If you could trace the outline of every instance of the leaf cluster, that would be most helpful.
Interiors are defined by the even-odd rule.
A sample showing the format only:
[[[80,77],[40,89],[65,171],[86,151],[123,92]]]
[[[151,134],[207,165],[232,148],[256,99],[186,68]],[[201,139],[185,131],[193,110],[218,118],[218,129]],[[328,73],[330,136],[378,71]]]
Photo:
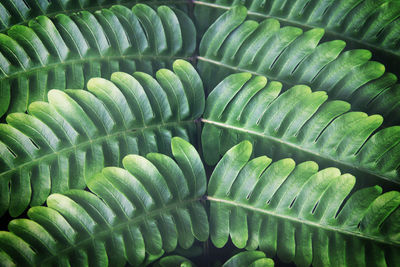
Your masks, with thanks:
[[[289,263],[301,266],[397,266],[400,262],[400,87],[397,81],[396,63],[400,58],[400,6],[398,1],[264,0],[157,0],[153,1],[105,0],[5,0],[0,4],[0,217],[9,229],[0,229],[0,266],[224,266],[271,266]],[[230,254],[210,260],[222,247]]]

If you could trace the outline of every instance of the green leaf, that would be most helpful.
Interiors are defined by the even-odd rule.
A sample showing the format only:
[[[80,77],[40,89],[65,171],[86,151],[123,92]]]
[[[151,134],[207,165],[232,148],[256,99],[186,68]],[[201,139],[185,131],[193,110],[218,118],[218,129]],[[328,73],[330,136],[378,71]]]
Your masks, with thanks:
[[[302,85],[295,86],[280,94],[282,86],[279,82],[268,82],[264,76],[253,76],[248,73],[231,74],[219,84],[208,96],[205,113],[202,119],[204,125],[202,133],[202,144],[205,161],[210,165],[215,164],[222,155],[234,145],[243,140],[250,140],[255,146],[254,155],[267,155],[275,159],[291,156],[297,160],[314,160],[324,167],[334,166],[360,177],[359,183],[365,186],[377,184],[392,187],[398,187],[400,183],[399,167],[400,127],[394,126],[378,130],[382,122],[382,117],[378,115],[368,115],[361,112],[349,112],[350,105],[345,102],[336,100],[328,102],[326,93],[321,91],[313,92],[308,86]],[[214,190],[214,185],[210,184],[210,189]],[[236,171],[232,166],[231,172]]]
[[[290,26],[281,27],[277,19],[268,19],[258,22],[251,20],[246,20],[246,11],[243,6],[235,7],[221,15],[206,31],[200,43],[198,62],[198,69],[205,83],[206,90],[209,92],[227,76],[237,72],[249,72],[253,74],[265,76],[269,79],[283,83],[285,89],[297,85],[302,84],[310,86],[313,91],[326,91],[331,99],[344,100],[352,104],[353,109],[374,114],[380,114],[385,118],[384,125],[395,125],[400,122],[398,114],[400,106],[400,87],[394,74],[386,72],[383,64],[371,60],[372,54],[366,49],[344,50],[346,43],[340,40],[320,41],[324,36],[325,30],[320,28],[311,29],[304,32],[301,28]],[[315,3],[308,6],[316,6]],[[269,1],[274,3],[279,1]]]
[[[157,258],[164,252],[172,252],[178,245],[190,247],[195,238],[204,241],[208,238],[208,219],[204,207],[200,202],[206,188],[197,196],[192,193],[181,196],[175,191],[176,183],[181,181],[173,176],[169,177],[164,176],[164,169],[173,164],[175,169],[185,173],[179,166],[179,162],[165,155],[166,165],[163,161],[153,165],[151,161],[159,154],[152,153],[145,157],[134,155],[128,155],[123,159],[124,168],[107,167],[89,180],[88,187],[93,193],[77,189],[68,191],[63,194],[51,194],[47,200],[47,207],[33,207],[28,212],[29,219],[17,219],[10,221],[9,232],[0,231],[0,247],[3,251],[1,257],[14,264],[28,266],[57,265],[78,266],[123,266],[127,263],[137,266],[145,261],[148,263]],[[180,146],[188,157],[188,164],[195,164],[199,160],[199,156],[190,144],[182,139],[175,137],[171,141],[173,146]],[[205,184],[205,176],[184,176],[185,186],[191,188],[197,184]],[[195,231],[185,231],[197,224],[206,225],[199,238]],[[197,210],[192,210],[196,202]],[[186,213],[190,216],[181,216]]]
[[[201,0],[195,2],[195,8],[194,12],[200,35],[207,30],[207,29],[222,13],[236,5],[243,5],[247,7],[249,17],[255,20],[260,21],[267,18],[273,18],[278,20],[283,24],[290,26],[300,27],[306,30],[318,28],[325,28],[328,39],[340,39],[345,41],[353,48],[361,48],[370,50],[379,58],[385,61],[393,71],[399,70],[396,66],[400,58],[400,52],[398,44],[399,40],[400,22],[399,16],[400,12],[400,5],[398,1],[392,1],[388,0],[376,1],[362,0],[364,1],[350,0],[332,1],[328,0],[310,1],[305,0],[287,1],[272,0],[268,1],[262,0],[234,0],[230,1],[222,0]]]
[[[269,255],[277,255],[283,262],[293,262],[297,265],[306,266],[355,266],[374,265],[391,266],[399,261],[400,238],[385,231],[386,227],[398,227],[399,218],[400,192],[394,191],[381,194],[382,190],[379,186],[365,188],[351,194],[356,179],[350,174],[342,174],[338,169],[330,167],[319,171],[317,163],[309,161],[296,165],[292,159],[283,159],[270,164],[270,160],[259,158],[244,161],[243,154],[250,155],[253,149],[248,141],[244,141],[228,151],[216,167],[210,179],[207,198],[210,203],[210,233],[212,242],[218,247],[223,247],[230,237],[237,247],[252,250],[258,247]],[[240,164],[241,168],[234,173],[230,173],[231,167]],[[215,185],[220,186],[220,190],[215,190]],[[229,176],[222,175],[229,172]]]
[[[85,0],[68,0],[58,1],[36,0],[26,0],[22,1],[14,0],[3,0],[0,4],[0,32],[5,32],[12,26],[16,24],[27,24],[29,20],[41,15],[52,17],[60,13],[67,14],[74,12],[85,10],[93,11],[108,7],[117,4],[123,4],[129,7],[138,2],[149,2],[151,1],[125,0],[112,1],[110,0],[99,0],[95,1]],[[187,12],[187,3],[185,3],[181,0],[156,0],[151,4],[167,4],[170,6],[175,6]]]
[[[141,71],[152,74],[160,68],[171,66],[173,61],[178,58],[189,58],[195,52],[196,34],[194,24],[187,15],[178,9],[173,10],[166,6],[160,6],[155,10],[145,4],[136,4],[131,11],[123,6],[115,5],[108,9],[102,9],[93,13],[83,11],[69,15],[59,14],[53,18],[39,16],[29,22],[29,26],[17,25],[10,28],[7,35],[0,33],[0,116],[14,112],[25,112],[32,101],[47,101],[47,92],[51,89],[84,89],[88,80],[93,77],[101,77],[109,79],[113,72],[120,71],[131,73],[135,71]]]
[[[204,107],[193,101],[201,99],[204,104],[204,92],[197,73],[190,63],[179,60],[172,65],[180,70],[176,74],[163,68],[156,73],[157,80],[146,73],[136,72],[132,76],[121,71],[111,74],[111,81],[100,78],[92,78],[87,85],[88,91],[80,90],[51,90],[48,97],[50,102],[33,102],[28,109],[29,114],[13,113],[7,116],[7,124],[0,124],[0,171],[1,189],[0,214],[8,210],[11,216],[18,216],[30,205],[34,206],[42,204],[50,193],[63,192],[71,188],[85,188],[86,180],[106,166],[119,166],[123,157],[128,154],[136,154],[145,155],[150,152],[161,152],[176,155],[178,162],[187,177],[205,177],[201,161],[194,156],[197,152],[184,143],[176,142],[172,152],[169,144],[172,136],[180,136],[192,142],[196,140],[196,127],[195,122]],[[180,84],[179,87],[170,86],[158,77],[163,73],[169,73],[169,81],[173,84]],[[196,188],[189,191],[193,195],[205,190],[206,184],[196,184]],[[181,73],[185,73],[194,79],[181,78]],[[181,115],[175,117],[170,111]],[[195,163],[187,160],[196,158]],[[162,106],[157,100],[162,101]]]

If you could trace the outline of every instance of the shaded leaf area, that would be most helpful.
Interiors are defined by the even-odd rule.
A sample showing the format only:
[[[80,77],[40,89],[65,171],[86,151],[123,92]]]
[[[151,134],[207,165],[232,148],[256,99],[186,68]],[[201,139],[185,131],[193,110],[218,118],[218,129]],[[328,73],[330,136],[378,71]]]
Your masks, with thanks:
[[[400,238],[399,234],[400,220],[400,193],[394,190],[381,195],[382,189],[378,186],[365,188],[350,194],[355,182],[354,176],[342,173],[337,169],[332,167],[321,170],[315,162],[309,161],[297,164],[289,158],[273,162],[266,155],[249,160],[252,153],[252,146],[250,142],[244,141],[227,152],[218,164],[209,180],[207,198],[210,203],[210,234],[212,242],[218,247],[224,246],[230,237],[237,247],[253,250],[258,248],[271,256],[276,255],[285,262],[293,262],[299,266],[379,266],[394,266],[399,262]]]
[[[277,19],[268,19],[259,23],[251,20],[246,20],[247,13],[245,7],[235,7],[221,16],[207,31],[202,38],[200,45],[198,61],[198,68],[208,92],[228,75],[237,72],[243,71],[265,76],[272,80],[280,81],[288,87],[299,84],[309,85],[314,91],[326,91],[331,99],[345,100],[351,103],[353,110],[359,110],[372,114],[377,113],[382,115],[385,119],[385,125],[395,125],[399,123],[400,99],[400,87],[394,74],[385,72],[385,67],[380,63],[371,60],[371,52],[363,49],[344,51],[345,42],[338,40],[319,43],[324,34],[324,30],[319,28],[304,32],[299,28],[291,26],[281,27]]]
[[[245,252],[240,252],[234,255],[223,264],[222,267],[236,267],[240,266],[257,267],[274,267],[274,261],[266,257],[265,253],[258,251],[243,251]],[[154,266],[157,267],[192,267],[197,266],[193,262],[186,258],[178,255],[172,255],[161,258]],[[216,264],[213,266],[221,266]]]
[[[51,17],[61,13],[63,14],[67,14],[84,10],[89,11],[93,11],[119,4],[131,7],[137,3],[142,3],[150,5],[167,5],[176,7],[187,13],[188,11],[188,1],[184,0],[73,0],[59,1],[37,0],[3,0],[0,4],[0,32],[6,32],[11,27],[16,24],[27,24],[29,20],[41,15],[45,15]]]
[[[156,78],[142,72],[135,72],[132,76],[123,72],[112,73],[111,81],[100,78],[92,78],[87,85],[88,91],[82,90],[51,90],[48,96],[49,102],[34,102],[29,106],[28,113],[13,113],[7,116],[7,124],[0,124],[0,213],[4,214],[8,209],[12,217],[20,215],[29,205],[34,206],[42,204],[50,193],[64,192],[69,189],[84,188],[86,180],[106,166],[119,166],[122,158],[128,154],[138,154],[145,155],[150,152],[161,152],[170,155],[170,141],[173,136],[179,136],[196,144],[197,132],[195,121],[204,111],[204,94],[201,80],[191,64],[179,59],[173,63],[174,72],[164,69],[157,71]]]
[[[384,0],[379,1],[365,0],[340,0],[336,1],[326,0],[291,0],[287,1],[275,0],[234,0],[230,1],[222,0],[200,0],[195,2],[195,15],[200,34],[203,34],[207,29],[222,13],[236,5],[244,5],[248,10],[248,15],[253,19],[260,21],[266,18],[273,18],[279,20],[283,25],[300,27],[306,30],[314,28],[325,28],[328,39],[340,39],[345,41],[350,46],[354,48],[363,48],[372,51],[376,58],[385,62],[385,65],[389,66],[391,71],[398,73],[397,63],[400,59],[400,4],[398,1]]]
[[[157,257],[176,248],[178,244],[184,248],[189,248],[195,240],[205,241],[208,237],[208,218],[204,207],[199,201],[206,191],[206,177],[200,157],[192,145],[180,138],[173,138],[171,145],[174,159],[160,153],[150,153],[145,157],[134,155],[128,155],[123,160],[124,169],[115,167],[107,167],[88,181],[88,187],[93,193],[77,189],[68,191],[64,194],[51,194],[47,200],[47,207],[33,207],[28,212],[29,219],[16,219],[10,222],[8,231],[0,231],[0,243],[2,264],[26,266],[123,266],[127,263],[137,266],[146,260]]]
[[[123,6],[114,6],[109,9],[104,9],[91,13],[87,11],[82,11],[70,16],[60,14],[51,19],[44,16],[40,16],[29,22],[29,26],[15,25],[8,31],[8,35],[0,34],[0,116],[6,113],[26,111],[29,104],[34,101],[46,101],[47,93],[50,89],[83,89],[87,81],[93,77],[109,78],[113,72],[122,71],[129,73],[136,71],[141,71],[152,74],[159,68],[171,65],[174,59],[191,57],[195,49],[196,32],[193,23],[187,15],[179,10],[173,10],[166,6],[161,6],[154,10],[147,5],[139,4],[134,6],[131,10]]]
[[[390,188],[398,188],[400,183],[399,167],[400,163],[400,126],[393,126],[377,131],[382,123],[382,118],[379,114],[369,116],[362,112],[351,112],[349,103],[337,100],[329,101],[326,92],[321,91],[313,92],[308,86],[302,85],[295,86],[281,93],[282,84],[275,82],[268,82],[264,76],[253,76],[249,73],[231,74],[219,84],[210,94],[207,99],[205,113],[202,119],[204,126],[202,132],[202,146],[206,163],[213,166],[225,152],[233,146],[243,140],[249,140],[255,145],[254,155],[267,155],[275,159],[292,157],[296,160],[313,160],[325,167],[334,166],[358,176],[360,185],[373,185],[378,184]]]

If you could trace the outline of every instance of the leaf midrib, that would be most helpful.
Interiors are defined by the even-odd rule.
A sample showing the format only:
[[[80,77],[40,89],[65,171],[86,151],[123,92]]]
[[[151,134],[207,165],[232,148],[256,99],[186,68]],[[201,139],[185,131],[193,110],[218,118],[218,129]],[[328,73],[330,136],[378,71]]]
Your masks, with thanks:
[[[164,214],[179,208],[184,207],[188,205],[193,202],[200,201],[203,197],[195,197],[197,198],[186,199],[182,200],[177,198],[177,202],[174,202],[168,205],[163,206],[159,208],[148,212],[144,212],[144,213],[132,219],[127,217],[127,221],[117,224],[114,226],[100,232],[96,232],[96,235],[91,235],[87,238],[59,251],[57,251],[57,255],[50,256],[44,259],[39,262],[39,265],[49,261],[55,258],[57,258],[61,255],[65,255],[69,252],[74,250],[77,248],[85,247],[89,243],[94,240],[99,240],[103,237],[111,236],[115,232],[122,230],[131,225],[135,225],[142,221],[156,217],[160,215],[160,214]],[[142,238],[146,238],[145,236]]]
[[[264,76],[271,80],[280,82],[281,83],[290,87],[292,87],[299,84],[283,80],[273,75],[258,72],[249,70],[247,69],[234,66],[218,61],[212,59],[206,58],[208,57],[197,56],[196,59],[205,62],[220,66],[226,68],[230,69],[236,72],[245,72],[258,76]]]
[[[161,123],[144,126],[143,127],[126,129],[109,134],[104,135],[94,139],[89,139],[83,142],[73,145],[69,146],[66,148],[56,151],[51,152],[39,157],[19,165],[16,167],[8,170],[4,172],[0,173],[0,178],[8,175],[22,168],[28,167],[29,168],[34,165],[38,164],[43,161],[46,161],[54,157],[59,154],[68,154],[72,151],[87,147],[93,144],[101,143],[108,139],[111,139],[120,135],[125,136],[129,133],[133,133],[150,129],[154,129],[163,127],[183,125],[193,123],[196,121],[194,120],[184,120],[186,121],[169,122],[165,123]]]
[[[214,125],[220,127],[235,131],[243,132],[258,136],[263,138],[268,139],[274,142],[282,144],[313,155],[316,157],[331,161],[332,161],[338,164],[343,165],[351,169],[354,169],[367,174],[394,184],[398,186],[400,185],[400,181],[386,177],[381,174],[374,172],[359,165],[350,164],[348,159],[345,161],[334,158],[324,154],[317,153],[316,151],[308,149],[293,143],[287,141],[282,139],[267,135],[259,132],[244,128],[237,127],[235,126],[220,122],[214,121],[207,119],[201,118],[201,122]]]
[[[21,75],[28,75],[36,72],[49,70],[54,69],[60,66],[70,65],[84,63],[89,63],[95,61],[108,61],[115,60],[132,59],[136,60],[157,59],[173,60],[178,59],[182,59],[191,61],[193,57],[187,56],[181,56],[161,55],[140,54],[136,55],[127,55],[105,56],[97,55],[86,57],[79,59],[73,59],[65,61],[61,61],[43,65],[31,68],[26,68],[19,71],[14,72],[9,75],[5,74],[5,76],[1,77],[0,81],[3,80],[16,78]]]
[[[218,202],[241,208],[255,212],[280,218],[281,219],[287,220],[309,226],[328,231],[331,231],[346,235],[354,236],[362,239],[366,239],[375,242],[381,243],[387,245],[393,246],[400,247],[400,244],[390,240],[370,235],[347,230],[342,228],[324,224],[313,222],[309,220],[306,220],[286,215],[281,214],[271,211],[255,207],[241,203],[229,200],[214,197],[210,196],[206,196],[206,199],[211,202]]]
[[[299,28],[305,28],[309,29],[320,28],[324,28],[325,34],[337,38],[350,41],[350,42],[355,43],[357,47],[366,47],[366,49],[373,50],[378,52],[387,54],[390,57],[394,57],[399,58],[400,54],[395,52],[391,49],[387,49],[377,46],[370,42],[363,42],[362,43],[363,39],[357,39],[352,37],[348,35],[345,35],[339,32],[333,31],[323,26],[318,26],[305,23],[307,22],[302,23],[276,16],[268,15],[261,13],[247,10],[247,15],[259,17],[267,19],[268,18],[273,18]],[[196,5],[201,5],[226,10],[228,10],[232,7],[199,1],[195,1],[192,2]]]

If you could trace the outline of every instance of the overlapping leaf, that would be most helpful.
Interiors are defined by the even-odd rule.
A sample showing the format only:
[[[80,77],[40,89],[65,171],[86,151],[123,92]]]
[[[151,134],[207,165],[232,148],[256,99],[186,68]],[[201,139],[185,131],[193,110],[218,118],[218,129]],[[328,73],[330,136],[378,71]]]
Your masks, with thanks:
[[[49,102],[34,102],[28,108],[29,115],[22,113],[14,113],[7,116],[7,124],[0,124],[0,179],[1,187],[0,213],[3,214],[8,208],[11,216],[17,216],[26,209],[28,205],[41,205],[50,193],[63,192],[71,188],[84,188],[86,179],[106,166],[118,166],[125,155],[138,153],[144,155],[150,152],[162,152],[170,155],[170,140],[172,136],[179,136],[196,143],[196,126],[194,121],[202,114],[204,107],[204,95],[202,83],[197,73],[189,63],[182,60],[178,60],[173,63],[174,72],[166,69],[159,70],[156,75],[157,80],[142,72],[136,72],[132,75],[120,72],[112,74],[111,81],[100,78],[94,78],[89,81],[87,87],[89,91],[79,90],[49,91]]]
[[[93,177],[88,183],[88,187],[95,194],[80,190],[72,190],[63,194],[51,194],[47,200],[47,207],[33,207],[28,212],[29,219],[17,219],[10,222],[9,227],[10,232],[0,232],[0,245],[3,262],[23,266],[123,266],[127,263],[137,266],[145,260],[146,255],[157,255],[174,250],[178,244],[184,248],[190,247],[196,238],[201,241],[208,239],[208,220],[204,207],[199,201],[205,193],[206,187],[205,171],[200,158],[194,147],[182,139],[173,137],[171,147],[175,160],[163,154],[149,153],[146,158],[136,155],[128,155],[123,160],[124,169],[115,167],[104,168],[101,173]]]
[[[297,165],[290,157],[272,163],[270,158],[263,156],[249,160],[252,153],[252,146],[250,142],[244,141],[227,152],[215,169],[210,179],[207,199],[211,202],[210,211],[210,234],[212,242],[218,247],[224,246],[230,236],[234,244],[240,248],[254,249],[259,248],[271,256],[277,254],[279,258],[286,262],[293,262],[300,266],[387,266],[396,266],[400,260],[400,238],[399,234],[400,224],[400,192],[394,191],[381,194],[381,188],[377,186],[362,189],[350,195],[349,199],[345,201],[354,186],[355,178],[349,174],[342,174],[337,168],[327,168],[319,171],[316,162],[308,161]]]
[[[264,75],[270,79],[282,82],[289,87],[294,85],[303,84],[309,85],[313,91],[326,91],[331,99],[345,100],[351,103],[354,110],[359,110],[373,114],[377,113],[385,117],[385,125],[397,125],[400,121],[400,85],[396,83],[397,77],[390,73],[385,73],[385,67],[380,63],[371,60],[371,53],[366,50],[359,49],[342,52],[346,44],[342,41],[336,40],[319,43],[324,34],[324,29],[314,29],[304,32],[299,28],[290,26],[282,27],[276,19],[268,19],[259,23],[251,20],[245,20],[247,14],[245,7],[235,7],[221,16],[205,33],[200,44],[200,54],[198,67],[208,92],[229,74],[241,71],[247,71],[255,74]]]
[[[263,252],[259,251],[245,251],[236,254],[223,264],[222,267],[234,267],[239,266],[260,267],[272,267],[274,266],[274,262],[272,259],[266,258],[266,256]]]
[[[272,259],[266,258],[266,256],[263,252],[259,251],[245,251],[236,254],[226,261],[221,267],[238,267],[242,266],[255,267],[274,267],[274,262]],[[197,266],[193,262],[186,258],[181,256],[174,255],[164,257],[157,262],[154,266],[157,267],[188,267]]]
[[[12,26],[16,24],[26,24],[29,20],[41,15],[52,16],[62,13],[65,14],[85,10],[96,10],[118,4],[123,4],[131,7],[133,4],[143,2],[141,3],[151,2],[155,4],[159,3],[166,4],[170,6],[175,5],[181,9],[187,11],[187,2],[183,0],[158,0],[154,1],[144,0],[98,0],[75,0],[59,1],[37,0],[3,0],[0,4],[0,32],[5,32]]]
[[[275,159],[288,157],[292,157],[298,160],[314,160],[323,167],[334,166],[360,177],[359,182],[366,185],[400,186],[400,126],[392,126],[375,132],[382,123],[382,117],[378,115],[368,115],[361,112],[349,112],[350,106],[346,101],[327,101],[328,97],[326,93],[322,91],[312,92],[310,88],[304,85],[295,86],[280,94],[282,86],[279,82],[268,82],[264,76],[253,76],[249,73],[231,74],[225,79],[212,91],[207,100],[205,113],[202,120],[205,124],[202,134],[202,143],[205,159],[208,164],[215,164],[226,151],[241,140],[251,140],[255,147],[255,154],[260,155],[267,155]]]
[[[261,20],[267,18],[273,18],[277,19],[286,25],[290,25],[306,29],[315,28],[325,28],[329,39],[337,38],[345,41],[354,48],[364,48],[370,50],[387,64],[391,66],[392,71],[398,71],[397,65],[400,58],[400,4],[398,1],[384,0],[379,1],[367,0],[338,0],[334,1],[328,0],[294,0],[290,1],[270,0],[234,0],[230,1],[222,0],[201,0],[195,1],[195,14],[200,33],[203,33],[216,18],[226,10],[236,5],[243,5],[247,7],[249,16],[257,20]]]
[[[193,262],[186,258],[178,255],[171,255],[162,258],[153,265],[156,267],[192,267],[196,266]]]
[[[171,65],[174,59],[191,57],[195,49],[196,35],[194,25],[188,16],[179,10],[173,10],[166,6],[161,6],[154,10],[148,6],[139,3],[130,10],[123,6],[114,6],[109,9],[104,9],[91,13],[87,11],[79,12],[70,16],[60,14],[51,19],[44,16],[40,16],[29,22],[29,26],[15,25],[8,31],[8,35],[0,34],[0,116],[6,113],[15,112],[25,112],[30,102],[46,100],[48,90],[69,88],[76,89],[82,89],[88,80],[93,77],[109,78],[112,72],[121,71],[131,73],[136,70],[151,73],[160,68]]]

